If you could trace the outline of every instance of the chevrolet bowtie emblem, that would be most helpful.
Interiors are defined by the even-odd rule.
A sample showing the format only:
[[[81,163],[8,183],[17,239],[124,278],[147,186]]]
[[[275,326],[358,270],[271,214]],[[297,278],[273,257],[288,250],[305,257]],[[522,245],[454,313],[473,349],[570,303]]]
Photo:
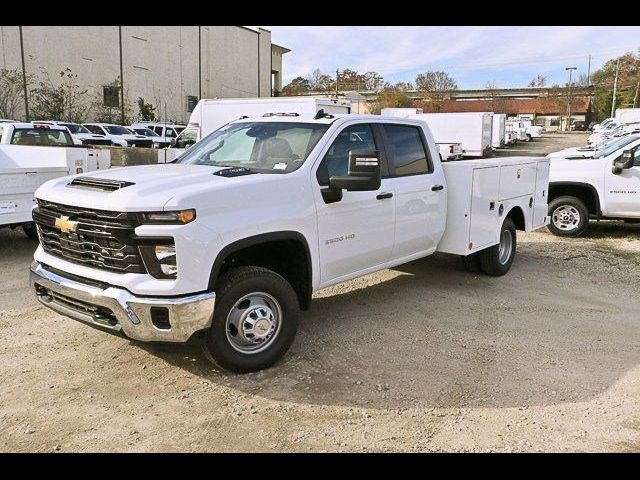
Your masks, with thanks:
[[[62,216],[55,219],[55,227],[65,233],[68,233],[76,230],[78,223],[77,221],[71,221],[68,216]]]

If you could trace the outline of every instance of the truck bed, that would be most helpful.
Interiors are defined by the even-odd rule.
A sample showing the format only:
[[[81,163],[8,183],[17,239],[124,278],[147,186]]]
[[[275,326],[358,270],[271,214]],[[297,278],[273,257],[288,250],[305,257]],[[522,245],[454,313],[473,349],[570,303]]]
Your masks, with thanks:
[[[445,232],[438,246],[438,251],[462,255],[468,255],[492,246],[499,242],[500,226],[508,214],[515,208],[520,208],[524,222],[522,226],[526,232],[548,225],[547,208],[547,194],[549,171],[549,159],[542,157],[510,157],[448,162],[442,164],[447,182],[447,219]]]

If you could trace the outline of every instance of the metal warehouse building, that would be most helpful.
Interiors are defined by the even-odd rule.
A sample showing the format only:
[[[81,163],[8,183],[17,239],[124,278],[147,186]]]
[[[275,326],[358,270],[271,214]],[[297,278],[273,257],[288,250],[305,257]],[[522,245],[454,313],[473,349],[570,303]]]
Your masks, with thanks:
[[[137,112],[136,102],[139,96],[156,107],[156,114],[161,120],[185,122],[199,98],[216,98],[270,96],[281,89],[282,69],[282,56],[290,50],[271,43],[271,31],[258,27],[228,26],[0,26],[1,68],[23,71],[37,80],[48,74],[53,80],[65,67],[77,74],[80,86],[87,89],[92,99],[98,98],[110,106],[122,108],[122,95],[134,106],[133,111]]]

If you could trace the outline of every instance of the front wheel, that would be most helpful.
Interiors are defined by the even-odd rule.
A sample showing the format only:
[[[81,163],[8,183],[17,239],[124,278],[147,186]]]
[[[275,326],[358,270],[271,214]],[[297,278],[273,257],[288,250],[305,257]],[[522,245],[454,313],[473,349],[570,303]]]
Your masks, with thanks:
[[[509,217],[503,222],[500,234],[500,242],[496,245],[480,251],[478,255],[481,270],[485,274],[491,276],[504,276],[510,269],[514,259],[516,251],[516,228],[514,223]]]
[[[269,367],[279,360],[288,350],[297,332],[299,306],[296,294],[291,286],[283,277],[272,271],[261,267],[239,267],[224,274],[220,279],[215,308],[211,326],[203,342],[203,350],[208,359],[221,368],[239,373],[261,370]]]
[[[560,236],[574,237],[580,235],[587,229],[589,220],[589,211],[585,203],[576,197],[567,196],[563,196],[557,198],[550,202],[548,211],[550,218],[550,222],[548,229],[554,234]]]
[[[22,229],[26,236],[30,239],[34,241],[38,241],[38,236],[37,229],[34,223],[33,222],[29,222],[29,223],[22,224]]]

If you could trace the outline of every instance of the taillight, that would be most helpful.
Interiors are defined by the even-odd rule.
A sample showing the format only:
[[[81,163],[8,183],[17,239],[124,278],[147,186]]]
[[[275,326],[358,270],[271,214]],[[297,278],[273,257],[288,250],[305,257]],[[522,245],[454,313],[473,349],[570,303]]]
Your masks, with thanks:
[[[453,154],[454,152],[454,146],[452,145],[450,145],[450,153]]]

